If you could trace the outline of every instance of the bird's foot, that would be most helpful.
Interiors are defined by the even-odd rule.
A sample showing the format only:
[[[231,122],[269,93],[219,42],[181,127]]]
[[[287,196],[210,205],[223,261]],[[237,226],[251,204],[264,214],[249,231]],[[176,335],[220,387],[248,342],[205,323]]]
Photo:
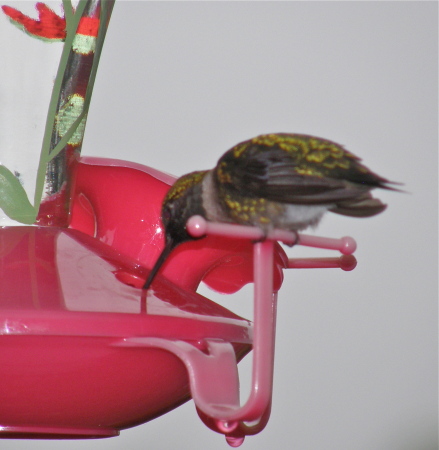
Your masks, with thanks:
[[[259,238],[251,241],[253,245],[254,244],[261,243],[265,241],[266,241],[267,237],[268,237],[268,233],[264,231],[262,237]]]
[[[294,235],[294,241],[290,243],[286,242],[283,243],[291,248],[298,244],[300,240],[300,236],[298,232],[299,231],[293,230],[289,231]]]
[[[276,237],[274,237],[275,240],[283,240],[281,241],[287,245],[287,246],[292,247],[298,244],[300,240],[300,236],[298,232],[295,230],[291,230],[287,232],[293,234],[294,238],[292,242],[289,242],[281,238],[280,239],[276,239]],[[270,232],[275,230],[266,231],[268,230],[263,230],[261,229],[262,233],[263,233],[261,237],[252,241],[253,244],[264,242],[265,240],[269,238]],[[276,235],[276,233],[273,234]]]

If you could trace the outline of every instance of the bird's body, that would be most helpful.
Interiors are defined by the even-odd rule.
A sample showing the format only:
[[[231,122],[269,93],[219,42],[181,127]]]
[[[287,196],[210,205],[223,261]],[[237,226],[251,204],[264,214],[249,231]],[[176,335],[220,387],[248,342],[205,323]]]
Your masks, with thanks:
[[[306,135],[279,133],[258,136],[235,146],[224,154],[212,170],[192,172],[178,179],[170,189],[163,202],[162,217],[166,238],[165,248],[145,284],[147,289],[158,269],[172,249],[181,243],[193,239],[186,231],[186,222],[192,215],[200,215],[209,221],[224,222],[256,226],[267,232],[275,228],[291,231],[298,231],[317,225],[326,211],[357,217],[369,217],[381,212],[387,207],[381,201],[372,197],[369,190],[376,188],[392,189],[388,180],[377,175],[361,164],[360,159],[337,144],[328,140]]]

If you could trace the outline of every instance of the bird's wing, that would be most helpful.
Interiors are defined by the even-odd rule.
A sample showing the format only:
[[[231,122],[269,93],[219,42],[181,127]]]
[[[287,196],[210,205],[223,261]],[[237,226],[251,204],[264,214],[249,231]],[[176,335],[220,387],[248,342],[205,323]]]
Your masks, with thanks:
[[[302,135],[275,134],[262,136],[239,144],[224,154],[219,161],[215,171],[219,185],[232,191],[237,191],[242,195],[259,197],[278,202],[297,204],[329,204],[364,197],[369,190],[375,187],[387,188],[388,181],[375,174],[361,164],[358,158],[333,142]]]

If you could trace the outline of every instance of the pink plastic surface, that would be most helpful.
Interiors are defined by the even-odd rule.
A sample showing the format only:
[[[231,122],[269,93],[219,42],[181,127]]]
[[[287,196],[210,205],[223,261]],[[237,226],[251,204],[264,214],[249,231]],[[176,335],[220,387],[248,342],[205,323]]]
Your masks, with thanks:
[[[148,167],[122,161],[97,158],[82,158],[76,173],[77,180],[73,205],[73,214],[71,227],[95,237],[123,254],[135,259],[144,267],[152,267],[164,245],[163,231],[160,217],[162,200],[175,178]],[[252,242],[247,239],[230,239],[224,236],[210,235],[206,239],[186,243],[178,247],[163,267],[160,273],[173,283],[194,292],[202,279],[210,288],[223,293],[232,293],[237,291],[244,285],[253,281],[252,258]],[[277,291],[283,282],[282,268],[288,266],[288,258],[282,248],[276,243],[274,274],[274,284]]]
[[[235,447],[241,444],[245,435],[259,433],[265,426],[270,416],[273,369],[276,307],[276,293],[281,286],[284,268],[338,267],[348,271],[355,267],[355,241],[349,238],[331,239],[300,235],[298,244],[339,250],[344,256],[318,259],[289,259],[277,240],[292,244],[297,235],[276,230],[263,241],[259,229],[232,225],[208,223],[198,216],[188,222],[188,232],[208,237],[181,246],[173,253],[148,292],[140,289],[163,246],[163,231],[160,219],[161,202],[174,178],[150,168],[121,161],[85,158],[77,166],[71,229],[48,227],[14,227],[0,229],[0,399],[0,437],[76,438],[114,436],[122,429],[148,421],[178,406],[192,395],[201,419],[211,428],[226,435],[227,442]],[[248,282],[255,282],[255,311],[253,324],[194,292],[201,280],[220,292],[235,292]],[[239,405],[239,383],[237,363],[253,347],[254,354],[251,396],[243,406]]]

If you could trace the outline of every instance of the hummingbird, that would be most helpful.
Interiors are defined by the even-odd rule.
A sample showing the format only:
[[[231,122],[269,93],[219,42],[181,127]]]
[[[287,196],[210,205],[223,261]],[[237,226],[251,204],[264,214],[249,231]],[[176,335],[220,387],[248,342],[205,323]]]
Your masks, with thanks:
[[[184,175],[175,182],[163,200],[161,216],[165,232],[165,246],[142,288],[148,289],[158,271],[169,255],[179,244],[199,238],[191,237],[186,229],[186,222],[192,215],[200,215],[208,221],[238,224],[259,227],[265,234],[276,228],[296,233],[310,226],[315,227],[327,211],[351,217],[371,217],[384,211],[387,206],[369,192],[375,188],[394,190],[390,185],[394,183],[374,173],[361,163],[361,159],[333,141],[304,134],[277,133],[260,135],[237,144],[223,155],[213,169],[193,172]]]

